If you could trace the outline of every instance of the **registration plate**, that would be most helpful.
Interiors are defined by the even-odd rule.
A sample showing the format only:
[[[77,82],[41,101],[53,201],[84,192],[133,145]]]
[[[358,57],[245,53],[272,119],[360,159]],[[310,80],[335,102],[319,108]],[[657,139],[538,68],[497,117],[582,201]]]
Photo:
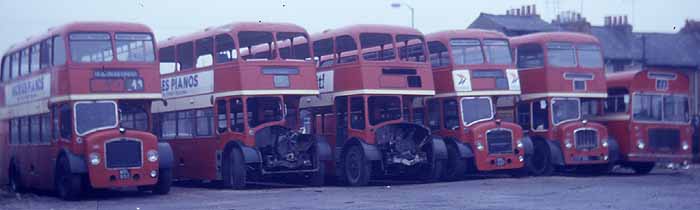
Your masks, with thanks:
[[[503,158],[498,158],[495,160],[495,164],[498,166],[502,166],[506,164],[506,160]]]
[[[126,169],[121,169],[119,172],[119,178],[122,180],[128,179],[130,178],[130,174],[128,170]]]

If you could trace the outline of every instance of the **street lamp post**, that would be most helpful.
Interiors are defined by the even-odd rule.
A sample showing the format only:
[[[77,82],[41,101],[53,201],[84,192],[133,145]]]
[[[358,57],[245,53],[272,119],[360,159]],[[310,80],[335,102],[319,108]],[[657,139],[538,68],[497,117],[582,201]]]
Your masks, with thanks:
[[[411,13],[411,27],[414,28],[415,28],[414,19],[414,8],[411,6],[405,3],[392,3],[391,6],[393,8],[400,8],[402,5],[409,9]]]

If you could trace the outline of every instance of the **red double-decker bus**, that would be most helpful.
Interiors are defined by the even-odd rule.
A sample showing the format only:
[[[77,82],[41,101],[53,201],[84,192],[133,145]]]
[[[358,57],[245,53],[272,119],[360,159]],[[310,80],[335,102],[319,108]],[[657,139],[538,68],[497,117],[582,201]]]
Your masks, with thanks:
[[[600,124],[588,121],[600,111],[597,102],[607,97],[603,61],[598,40],[593,36],[576,33],[554,32],[552,33],[539,33],[511,38],[511,45],[516,50],[517,66],[521,83],[522,94],[518,103],[516,120],[531,137],[534,147],[533,155],[526,157],[526,166],[533,175],[548,175],[557,167],[567,169],[584,169],[591,172],[605,172],[610,170],[618,148],[615,140],[608,138],[607,128]]]
[[[442,170],[443,162],[447,155],[443,140],[430,134],[430,130],[418,123],[410,122],[414,118],[423,117],[412,113],[413,102],[417,97],[434,95],[434,85],[427,57],[426,45],[422,33],[414,29],[404,27],[380,25],[355,25],[331,30],[312,36],[314,55],[319,65],[317,75],[320,95],[303,98],[301,104],[305,126],[310,130],[327,138],[334,151],[335,159],[334,174],[342,181],[352,186],[366,185],[372,177],[399,175],[418,176],[430,180],[438,178]]]
[[[506,171],[518,176],[523,175],[523,168],[526,151],[532,152],[532,143],[528,137],[523,137],[522,129],[515,121],[515,99],[521,93],[518,72],[514,67],[508,38],[499,31],[473,30],[451,30],[438,32],[426,35],[436,89],[436,95],[427,99],[424,106],[427,113],[427,125],[435,133],[445,138],[449,156],[443,177],[447,179],[456,179],[463,176],[466,171]]]
[[[50,29],[47,33],[29,39],[12,47],[2,58],[2,91],[0,114],[3,152],[2,175],[8,175],[11,190],[18,191],[29,188],[47,190],[56,190],[62,199],[77,199],[85,188],[137,187],[152,190],[156,193],[167,193],[170,187],[172,156],[168,145],[157,141],[149,127],[151,101],[161,99],[153,33],[147,26],[139,24],[110,22],[77,22]]]
[[[602,116],[597,119],[605,123],[610,133],[620,143],[620,166],[631,168],[638,174],[648,174],[657,163],[674,168],[688,168],[689,163],[692,159],[691,148],[693,131],[690,124],[689,107],[689,78],[683,74],[661,69],[645,69],[645,70],[611,73],[607,75],[608,98],[605,103]]]
[[[245,188],[248,181],[261,181],[265,177],[284,177],[285,181],[297,176],[310,185],[323,185],[325,161],[330,159],[330,149],[325,140],[298,130],[299,126],[298,108],[300,96],[318,94],[314,64],[312,60],[308,33],[301,27],[293,24],[252,22],[230,24],[159,42],[159,57],[163,76],[161,84],[165,102],[154,102],[154,131],[162,140],[170,143],[173,149],[176,163],[174,174],[177,179],[221,180],[224,187],[236,189]]]

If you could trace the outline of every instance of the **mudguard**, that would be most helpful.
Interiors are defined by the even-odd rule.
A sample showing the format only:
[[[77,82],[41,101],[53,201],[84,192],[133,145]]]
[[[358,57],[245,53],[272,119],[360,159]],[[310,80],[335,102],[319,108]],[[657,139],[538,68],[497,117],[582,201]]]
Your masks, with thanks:
[[[262,163],[261,156],[259,153],[255,148],[249,147],[243,144],[239,141],[235,140],[228,144],[233,144],[234,146],[235,147],[240,149],[244,157],[244,161],[247,163]]]
[[[431,136],[432,140],[432,153],[434,158],[439,160],[443,160],[448,159],[447,148],[445,142],[441,137],[435,136]]]
[[[316,138],[316,148],[318,159],[324,161],[331,160],[333,159],[331,150],[330,146],[325,138],[321,136],[317,135]]]
[[[173,152],[168,142],[159,142],[158,145],[158,152],[159,168],[162,169],[166,169],[173,168],[174,162],[174,157]]]
[[[534,145],[532,141],[529,137],[526,136],[521,139],[520,140],[523,145],[523,149],[526,156],[530,156],[534,154]]]
[[[564,160],[563,153],[560,146],[558,142],[554,141],[546,140],[547,143],[549,147],[550,155],[550,159],[553,165],[563,166],[565,165]]]
[[[62,149],[61,153],[66,157],[70,165],[71,174],[72,173],[86,173],[88,172],[87,168],[86,159],[81,156],[74,154],[73,153],[66,149]]]
[[[469,144],[465,144],[453,139],[448,139],[444,141],[450,141],[451,144],[455,145],[458,151],[461,158],[473,158],[474,156],[474,154],[472,149]]]
[[[607,139],[608,143],[608,149],[609,163],[613,163],[613,164],[621,160],[619,144],[617,143],[616,139],[610,137]]]
[[[363,151],[365,155],[366,160],[374,161],[378,160],[382,160],[382,156],[381,152],[377,146],[368,144],[361,140],[355,139],[354,139],[349,142],[346,145],[352,145],[353,143],[358,144],[363,148]],[[343,149],[346,150],[347,146]]]

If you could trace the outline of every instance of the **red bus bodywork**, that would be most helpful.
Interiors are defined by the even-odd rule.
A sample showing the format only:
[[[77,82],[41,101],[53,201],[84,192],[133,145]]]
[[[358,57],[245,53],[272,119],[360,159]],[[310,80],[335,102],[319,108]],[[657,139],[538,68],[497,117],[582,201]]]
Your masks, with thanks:
[[[607,75],[608,98],[604,115],[599,118],[608,128],[611,135],[620,143],[621,164],[632,168],[639,173],[648,173],[655,163],[670,164],[674,167],[687,167],[692,158],[691,150],[692,146],[692,129],[688,112],[690,107],[688,98],[689,94],[689,78],[681,73],[659,69],[646,69],[642,70],[611,73]],[[647,101],[640,98],[642,96],[657,97],[664,102],[645,107]],[[648,110],[661,115],[661,119],[645,119]],[[658,113],[648,109],[658,106],[662,113]],[[671,97],[679,97],[680,101],[669,100]],[[675,119],[667,115],[676,114]]]
[[[315,57],[319,64],[317,76],[321,94],[317,97],[304,97],[301,105],[307,115],[304,119],[308,128],[328,139],[336,160],[333,169],[336,175],[350,185],[365,185],[370,177],[422,171],[434,176],[442,165],[441,160],[446,158],[444,144],[441,139],[431,136],[428,129],[418,123],[410,122],[413,115],[412,102],[417,97],[434,95],[434,85],[426,55],[426,48],[422,33],[414,29],[404,27],[381,25],[355,25],[336,29],[328,30],[312,36]],[[396,145],[406,145],[398,150]],[[398,154],[404,152],[405,156]]]
[[[155,59],[155,43],[151,29],[142,24],[109,22],[77,22],[50,29],[43,35],[31,38],[12,47],[2,61],[9,59],[13,53],[40,43],[48,43],[48,63],[44,66],[44,48],[41,53],[41,67],[29,73],[6,80],[0,85],[4,90],[0,98],[2,122],[2,146],[6,150],[1,152],[3,156],[2,167],[2,178],[14,172],[19,180],[17,184],[23,187],[50,190],[63,185],[55,182],[55,177],[61,174],[61,169],[56,167],[65,159],[70,169],[68,173],[80,180],[86,179],[91,188],[109,188],[139,186],[154,186],[159,180],[160,169],[168,169],[171,164],[170,150],[168,144],[159,144],[148,127],[137,129],[126,128],[122,124],[124,119],[112,126],[97,128],[87,132],[78,133],[78,115],[83,114],[74,110],[82,104],[104,102],[118,104],[119,110],[136,107],[144,110],[138,114],[146,118],[140,120],[147,126],[150,118],[150,101],[160,99],[159,76]],[[110,45],[102,55],[110,61],[87,63],[78,61],[77,55],[71,55],[82,50],[93,50],[94,48],[80,48],[72,43],[73,35],[78,37],[82,34],[95,32],[109,38]],[[136,33],[146,37],[141,44],[151,44],[151,54],[145,53],[139,55],[150,56],[151,61],[134,62],[120,61],[122,55],[132,56],[131,51],[110,47],[120,43],[114,40],[117,35],[130,35]],[[30,115],[46,116],[40,121],[31,121],[30,126],[46,137],[28,139],[23,136],[10,139],[12,122],[28,121]],[[59,195],[66,199],[75,199],[82,187],[80,183],[69,183],[76,187],[70,188],[68,194],[63,194],[59,189]],[[92,163],[92,155],[97,155],[100,161],[96,164]],[[155,161],[148,160],[150,152],[156,155]],[[59,54],[64,54],[64,61],[57,58]],[[124,117],[112,110],[117,115],[115,120]],[[64,43],[65,48],[58,48],[59,43]],[[97,117],[100,112],[94,112],[92,117]],[[48,124],[38,124],[48,119]],[[3,72],[11,70],[3,68]]]
[[[609,153],[614,152],[616,144],[608,139],[608,133],[606,127],[598,123],[590,122],[586,119],[590,114],[581,112],[582,106],[589,105],[588,100],[595,101],[603,99],[607,96],[605,80],[605,74],[598,40],[592,36],[578,33],[555,32],[551,33],[539,33],[511,38],[511,45],[516,51],[517,62],[522,88],[522,93],[517,111],[518,121],[531,138],[535,147],[535,155],[526,162],[532,174],[548,174],[554,169],[552,165],[559,167],[572,167],[592,165],[598,169],[605,171],[609,168],[609,158],[614,156]],[[591,67],[584,66],[581,62],[589,62],[579,58],[585,55],[596,64]],[[563,60],[558,53],[558,49],[569,50],[570,54],[565,54],[562,56],[573,60]],[[593,49],[593,54],[584,54],[583,49]],[[557,101],[561,103],[559,110],[555,111],[554,107]],[[573,62],[573,65],[567,66],[557,62]],[[573,107],[565,107],[567,100]],[[565,116],[568,114],[575,114],[575,116]],[[596,110],[600,107],[588,108]],[[556,120],[561,117],[566,120]],[[548,162],[552,164],[541,164]]]
[[[189,43],[195,43],[195,49],[208,46],[214,48],[209,52],[216,61],[211,65],[184,69],[163,75],[162,84],[165,102],[155,102],[152,110],[159,115],[155,132],[172,145],[176,160],[175,177],[179,179],[224,180],[224,186],[235,188],[245,188],[245,181],[230,182],[231,177],[240,177],[244,180],[255,180],[261,175],[282,174],[323,174],[324,169],[319,167],[319,163],[330,158],[330,150],[324,140],[293,130],[298,128],[297,111],[300,97],[306,95],[315,95],[319,93],[316,83],[314,63],[310,59],[310,49],[303,46],[308,44],[308,35],[305,29],[297,25],[284,23],[270,23],[242,22],[207,29],[203,31],[184,36],[172,38],[159,43],[159,53],[161,64],[167,62],[165,51],[177,48],[178,57],[185,52],[179,46],[185,46]],[[169,114],[183,115],[191,110],[206,112],[211,111],[216,117],[208,118],[201,123],[198,119],[195,125],[199,126],[208,121],[213,124],[203,128],[212,132],[201,135],[196,133],[185,133],[178,127],[177,133],[170,133],[167,120]],[[294,46],[308,54],[306,58],[298,59],[281,59],[282,55],[289,52],[289,43],[282,40],[281,33],[293,33],[299,35],[293,39],[302,44]],[[259,39],[270,39],[254,46],[246,46],[240,38],[249,32],[260,33]],[[298,144],[313,147],[297,151],[286,150],[279,155],[270,149],[284,149],[279,145],[293,142]],[[263,99],[283,102],[276,105],[280,109],[270,110],[251,105],[254,101]],[[243,157],[247,169],[243,174],[233,175],[229,171],[238,166],[231,162]],[[255,125],[251,122],[260,120],[258,115],[268,118],[280,118]],[[182,120],[178,118],[176,123],[195,123],[195,119],[189,118]],[[203,40],[217,41],[215,45],[202,44]],[[232,157],[232,153],[240,153],[242,157]],[[244,173],[258,174],[257,176],[248,176]],[[237,111],[233,107],[239,105],[241,110]],[[280,111],[279,113],[265,114],[274,111]],[[269,47],[272,42],[276,43],[273,47]],[[166,70],[161,65],[161,71]]]
[[[518,73],[513,64],[507,37],[499,31],[473,30],[451,30],[438,32],[426,35],[427,41],[431,47],[431,56],[433,67],[433,74],[436,86],[436,96],[430,98],[440,105],[438,110],[430,110],[430,106],[426,106],[429,112],[445,113],[446,102],[457,102],[458,106],[463,107],[461,100],[489,100],[488,107],[491,113],[490,117],[482,118],[468,122],[465,118],[466,113],[457,115],[459,122],[457,127],[450,128],[446,124],[445,114],[441,114],[440,124],[434,125],[434,133],[446,139],[447,146],[456,154],[450,154],[449,163],[468,164],[472,167],[463,166],[447,165],[447,170],[453,172],[456,167],[460,169],[458,176],[462,175],[465,169],[474,167],[480,171],[510,170],[522,168],[525,154],[525,145],[531,145],[529,138],[523,136],[521,127],[514,122],[515,112],[514,98],[520,94],[520,83],[518,77]],[[483,61],[467,64],[463,62],[457,62],[453,56],[458,50],[451,43],[462,40],[477,41],[475,46],[480,50],[473,52],[482,55]],[[506,62],[498,61],[490,56],[489,51],[482,50],[488,41],[498,41],[507,54]],[[465,112],[474,112],[480,107],[465,107],[459,109],[460,113]],[[440,51],[450,55],[446,64],[437,60],[441,59]],[[505,105],[496,101],[505,101],[511,103]],[[439,46],[445,50],[432,49]],[[468,157],[461,154],[474,154]],[[457,161],[462,158],[466,161]],[[498,105],[504,106],[502,110]]]

